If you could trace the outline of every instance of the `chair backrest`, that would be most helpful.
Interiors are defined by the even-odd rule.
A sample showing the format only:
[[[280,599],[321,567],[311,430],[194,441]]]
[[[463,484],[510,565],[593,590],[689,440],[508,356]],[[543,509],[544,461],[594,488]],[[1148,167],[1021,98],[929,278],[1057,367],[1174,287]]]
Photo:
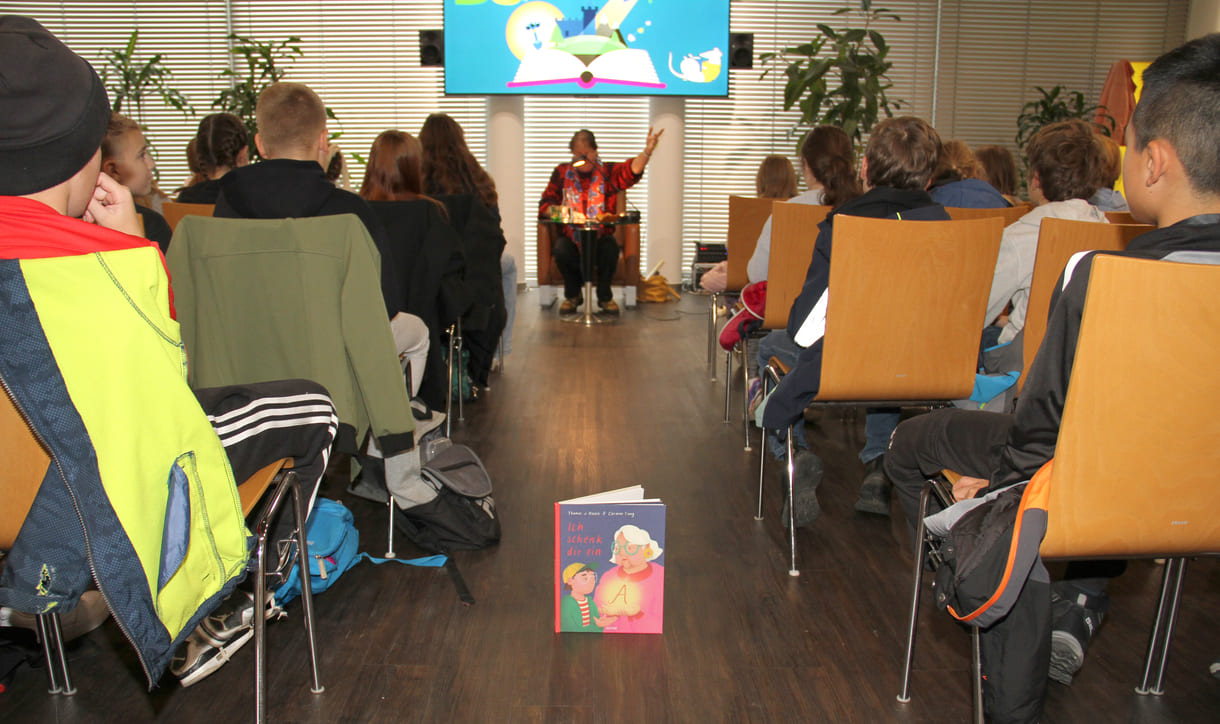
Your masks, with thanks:
[[[835,223],[820,389],[816,401],[878,400],[911,401],[948,400],[968,397],[973,390],[979,341],[1004,224],[1000,217],[955,221],[895,220],[837,216]]]
[[[165,201],[162,205],[162,214],[173,231],[182,218],[187,215],[212,217],[214,208],[214,204],[201,204]]]
[[[0,474],[0,499],[3,503],[0,507],[0,550],[9,550],[15,541],[28,512],[40,487],[50,459],[13,403],[7,392],[0,392],[0,458],[3,462],[3,470]]]
[[[983,208],[945,207],[952,220],[963,220],[993,217],[997,216],[1003,218],[1005,226],[1013,223],[1032,210],[1032,206],[1028,204],[1022,204],[1011,207],[991,208]]]
[[[830,212],[833,207],[787,202],[773,202],[771,244],[768,267],[766,312],[763,324],[763,329],[781,329],[786,327],[791,305],[802,289],[812,256],[818,233],[818,226]]]
[[[1048,531],[1040,550],[1045,557],[1151,557],[1220,552],[1220,488],[1214,479],[1220,464],[1220,387],[1198,363],[1220,354],[1220,317],[1214,313],[1215,290],[1220,288],[1220,266],[1156,261],[1104,255],[1094,258],[1049,488]]]
[[[734,291],[742,289],[748,282],[746,267],[755,250],[760,233],[766,221],[770,216],[774,199],[767,198],[745,197],[730,195],[729,200],[729,210],[727,239],[728,265],[726,290]]]
[[[1028,370],[1045,334],[1050,302],[1055,286],[1067,263],[1074,254],[1084,251],[1097,250],[1119,251],[1125,248],[1131,239],[1153,228],[1146,225],[1122,225],[1052,218],[1046,218],[1041,221],[1023,333],[1023,367]],[[1019,378],[1019,390],[1023,385],[1025,375]]]
[[[1129,211],[1107,211],[1109,212],[1104,212],[1109,222],[1113,224],[1137,224],[1139,223]]]

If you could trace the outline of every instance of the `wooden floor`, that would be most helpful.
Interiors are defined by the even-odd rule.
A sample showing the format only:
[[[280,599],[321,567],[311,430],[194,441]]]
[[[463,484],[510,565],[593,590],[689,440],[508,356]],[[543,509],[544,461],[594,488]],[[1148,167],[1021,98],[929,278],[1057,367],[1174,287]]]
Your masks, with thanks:
[[[968,636],[925,600],[912,703],[896,703],[909,589],[909,563],[892,537],[889,521],[852,513],[861,467],[854,455],[863,441],[863,416],[832,416],[810,431],[810,441],[826,462],[821,518],[798,536],[799,577],[789,577],[777,465],[769,470],[762,522],[754,520],[758,452],[743,452],[740,425],[722,425],[723,382],[709,382],[705,364],[706,296],[626,311],[620,324],[590,329],[561,323],[528,292],[520,297],[516,332],[506,370],[454,428],[454,437],[480,453],[494,481],[504,537],[499,547],[455,556],[478,603],[464,607],[444,571],[362,563],[316,600],[325,694],[310,695],[299,609],[268,629],[272,720],[324,722],[951,722],[968,720]],[[1162,698],[1134,695],[1160,577],[1158,566],[1139,562],[1112,585],[1112,609],[1073,687],[1050,684],[1045,722],[1214,722],[1220,720],[1220,684],[1206,669],[1220,653],[1220,571],[1212,559],[1192,563]],[[552,634],[552,501],[640,482],[668,504],[666,622],[663,636]],[[42,671],[23,670],[0,698],[0,722],[200,722],[248,720],[253,710],[251,646],[210,678],[187,690],[168,680],[148,694],[133,655],[112,622],[85,638],[72,664],[80,691],[75,697],[48,696]],[[384,509],[346,494],[331,480],[327,492],[355,510],[364,549],[379,556],[386,546]]]

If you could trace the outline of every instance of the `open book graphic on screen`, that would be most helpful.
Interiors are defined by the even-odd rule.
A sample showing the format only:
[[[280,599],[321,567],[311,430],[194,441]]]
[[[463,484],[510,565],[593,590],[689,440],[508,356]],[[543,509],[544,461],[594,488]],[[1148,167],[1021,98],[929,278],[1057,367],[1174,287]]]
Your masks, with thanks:
[[[665,84],[660,81],[649,54],[642,49],[624,48],[609,51],[595,57],[587,64],[570,52],[553,48],[541,48],[526,53],[513,80],[507,83],[508,88],[518,88],[549,84],[577,83],[582,89],[587,89],[599,83],[604,83],[655,89],[666,88]]]

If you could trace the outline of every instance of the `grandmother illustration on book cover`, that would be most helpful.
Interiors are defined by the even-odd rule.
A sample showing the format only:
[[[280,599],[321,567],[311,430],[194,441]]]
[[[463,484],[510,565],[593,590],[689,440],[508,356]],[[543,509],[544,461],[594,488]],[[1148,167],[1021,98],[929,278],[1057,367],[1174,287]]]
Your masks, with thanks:
[[[617,616],[618,620],[604,628],[605,633],[660,633],[663,619],[664,567],[656,561],[664,551],[647,531],[634,525],[623,525],[616,531],[610,561],[616,564],[602,575],[594,594],[594,599],[603,616]]]

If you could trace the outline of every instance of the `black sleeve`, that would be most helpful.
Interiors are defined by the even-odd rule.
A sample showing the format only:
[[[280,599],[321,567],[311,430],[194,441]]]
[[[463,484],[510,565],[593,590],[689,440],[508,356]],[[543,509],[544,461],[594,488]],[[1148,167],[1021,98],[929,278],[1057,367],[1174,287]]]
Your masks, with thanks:
[[[136,209],[143,221],[144,237],[158,244],[163,254],[167,252],[172,236],[172,230],[163,216],[150,208],[136,205]]]

